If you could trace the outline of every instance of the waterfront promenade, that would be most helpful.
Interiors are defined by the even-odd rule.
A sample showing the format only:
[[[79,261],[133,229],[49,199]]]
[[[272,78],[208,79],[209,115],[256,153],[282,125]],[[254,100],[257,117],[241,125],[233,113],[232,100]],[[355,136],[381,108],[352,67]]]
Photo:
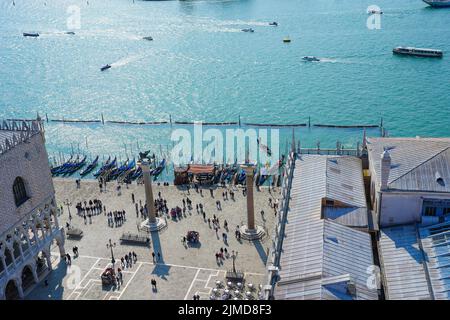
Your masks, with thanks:
[[[239,252],[236,261],[236,268],[246,273],[246,282],[257,286],[265,281],[265,264],[275,219],[274,211],[269,205],[269,197],[274,201],[278,194],[278,189],[271,192],[266,188],[255,194],[255,210],[257,224],[265,227],[270,233],[263,240],[255,242],[239,240],[235,237],[236,226],[244,224],[246,220],[246,201],[241,188],[234,188],[235,198],[224,201],[222,194],[225,188],[215,188],[212,198],[208,187],[201,194],[193,189],[188,193],[184,187],[154,185],[155,199],[160,191],[162,198],[166,199],[169,209],[178,206],[183,208],[182,199],[189,197],[192,202],[193,209],[185,212],[181,219],[174,220],[167,216],[168,226],[160,232],[150,234],[150,246],[140,245],[121,244],[120,238],[124,232],[138,233],[138,226],[142,221],[142,217],[136,217],[136,210],[132,200],[133,193],[137,203],[145,201],[143,185],[131,184],[128,189],[123,184],[120,196],[116,188],[116,182],[108,183],[106,192],[100,192],[97,181],[82,180],[81,187],[77,188],[74,180],[54,179],[58,206],[63,206],[63,213],[59,216],[61,226],[65,226],[69,219],[67,199],[70,203],[71,227],[83,229],[83,237],[79,240],[68,238],[65,244],[66,252],[72,256],[72,265],[68,267],[65,262],[60,260],[55,247],[53,258],[54,270],[48,278],[48,286],[41,284],[27,297],[31,299],[191,299],[197,291],[203,299],[208,299],[216,280],[224,281],[226,271],[232,269],[232,258],[225,258],[222,263],[217,261],[214,254],[222,248],[227,248],[229,255],[234,250]],[[138,255],[137,263],[130,268],[124,268],[124,282],[120,288],[102,288],[100,275],[111,259],[111,251],[106,246],[110,239],[117,245],[113,249],[117,267],[120,263],[120,258],[133,251]],[[86,225],[82,216],[77,215],[76,203],[96,199],[101,200],[107,211],[126,210],[126,221],[120,227],[110,227],[103,212],[92,217],[92,224],[87,218]],[[190,229],[200,232],[200,244],[193,246],[183,246],[182,239]],[[208,218],[212,220],[214,215],[219,218],[221,227],[216,234],[212,224],[208,225]],[[196,209],[196,204],[203,204],[206,220]],[[152,278],[156,279],[158,291],[152,291],[150,282]],[[78,246],[79,256],[74,259],[72,251],[73,246]],[[217,199],[221,201],[222,211],[218,210],[216,206]],[[228,235],[227,244],[222,239],[223,231]],[[222,227],[225,219],[228,223],[228,232]],[[155,252],[155,261],[151,256]],[[160,259],[156,258],[159,251]]]

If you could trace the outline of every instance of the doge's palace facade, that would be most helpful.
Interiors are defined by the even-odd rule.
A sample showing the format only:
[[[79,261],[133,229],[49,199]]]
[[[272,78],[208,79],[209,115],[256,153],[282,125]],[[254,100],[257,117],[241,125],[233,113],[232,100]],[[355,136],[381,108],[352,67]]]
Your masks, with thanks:
[[[59,226],[57,217],[58,213],[45,143],[44,129],[40,120],[32,121],[0,121],[0,299],[22,299],[41,281],[45,278],[52,269],[52,263],[50,250],[52,246],[58,246],[60,255],[64,255],[64,230]]]

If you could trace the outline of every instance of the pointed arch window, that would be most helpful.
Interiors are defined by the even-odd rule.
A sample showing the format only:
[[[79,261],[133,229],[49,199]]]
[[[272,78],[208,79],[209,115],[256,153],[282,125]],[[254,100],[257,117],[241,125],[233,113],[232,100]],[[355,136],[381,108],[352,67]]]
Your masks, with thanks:
[[[15,202],[16,206],[18,207],[27,201],[29,197],[28,197],[23,179],[21,177],[17,177],[14,182],[13,186],[13,190]]]

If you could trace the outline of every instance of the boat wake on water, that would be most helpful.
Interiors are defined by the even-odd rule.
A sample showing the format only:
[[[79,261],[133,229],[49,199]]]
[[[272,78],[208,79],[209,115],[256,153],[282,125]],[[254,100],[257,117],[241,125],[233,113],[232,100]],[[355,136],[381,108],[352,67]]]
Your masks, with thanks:
[[[327,58],[320,58],[322,57],[318,58],[321,60],[316,62],[323,63],[338,63],[339,61],[335,59]]]
[[[137,55],[132,55],[121,59],[115,62],[110,64],[112,68],[116,68],[124,66],[130,63],[138,60],[143,58],[144,56],[144,54],[139,54]]]
[[[243,26],[263,26],[270,27],[270,22],[252,21],[232,20],[226,20],[224,21],[217,21],[216,25],[217,24],[219,26],[238,26],[236,25]]]

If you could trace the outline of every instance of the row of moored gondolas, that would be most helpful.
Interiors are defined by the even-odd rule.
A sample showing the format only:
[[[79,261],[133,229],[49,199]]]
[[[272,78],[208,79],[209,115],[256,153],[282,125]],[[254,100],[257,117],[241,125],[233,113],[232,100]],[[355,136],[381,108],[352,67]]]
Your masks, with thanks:
[[[69,160],[59,165],[53,166],[51,168],[51,172],[53,176],[67,177],[71,176],[78,171],[81,177],[91,174],[96,178],[101,178],[105,181],[117,180],[120,182],[129,182],[142,179],[143,174],[142,169],[138,167],[135,159],[128,159],[121,164],[117,161],[117,157],[112,158],[110,155],[107,160],[100,164],[98,155],[90,162],[87,161],[87,156],[74,156],[72,155]],[[150,159],[154,166],[150,174],[156,179],[162,172],[166,165],[166,160],[162,159],[156,166],[156,157],[153,155]],[[140,157],[147,157],[149,152],[140,153]]]

